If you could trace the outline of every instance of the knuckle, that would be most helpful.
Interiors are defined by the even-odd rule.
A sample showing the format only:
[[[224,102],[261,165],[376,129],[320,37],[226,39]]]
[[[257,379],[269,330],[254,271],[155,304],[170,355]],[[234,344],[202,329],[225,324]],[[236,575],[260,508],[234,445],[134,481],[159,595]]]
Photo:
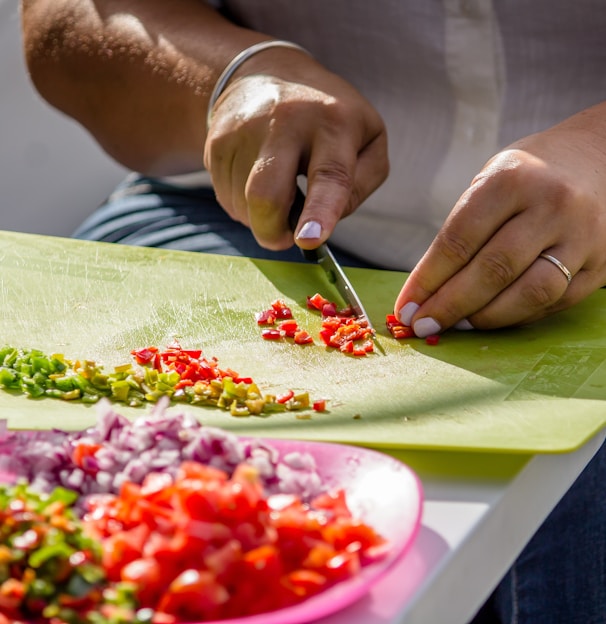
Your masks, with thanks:
[[[469,241],[453,232],[445,230],[438,234],[437,240],[440,245],[442,254],[448,261],[453,262],[458,265],[463,265],[467,264],[473,255]]]
[[[555,288],[544,282],[536,282],[536,281],[523,288],[520,294],[522,301],[522,306],[525,306],[528,311],[536,311],[543,310],[549,307],[559,299],[559,294],[555,292]]]
[[[334,160],[331,161],[326,161],[316,164],[310,174],[310,178],[313,183],[324,182],[328,182],[333,185],[337,185],[352,193],[353,185],[353,178],[351,172],[344,163]]]
[[[482,274],[490,285],[498,287],[501,290],[513,282],[516,276],[514,268],[509,257],[501,252],[483,253],[477,257]]]

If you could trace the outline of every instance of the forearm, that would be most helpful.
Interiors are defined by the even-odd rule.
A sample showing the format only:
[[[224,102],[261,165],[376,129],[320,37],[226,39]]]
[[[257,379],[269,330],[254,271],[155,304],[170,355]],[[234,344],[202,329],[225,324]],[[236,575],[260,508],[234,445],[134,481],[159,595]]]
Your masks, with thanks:
[[[205,121],[208,98],[219,74],[232,57],[242,49],[267,37],[235,26],[199,0],[26,0],[22,1],[22,15],[26,61],[35,87],[48,102],[85,126],[109,154],[127,167],[150,174],[161,175],[190,171],[201,168],[206,128]]]

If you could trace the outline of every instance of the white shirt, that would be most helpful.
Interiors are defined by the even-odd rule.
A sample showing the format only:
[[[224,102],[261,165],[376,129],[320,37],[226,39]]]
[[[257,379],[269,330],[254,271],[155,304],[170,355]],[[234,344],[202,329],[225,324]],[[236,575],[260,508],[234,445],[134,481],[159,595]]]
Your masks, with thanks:
[[[299,43],[324,65],[351,82],[373,103],[387,125],[391,171],[388,180],[351,216],[340,222],[332,238],[339,246],[387,268],[410,270],[427,248],[456,201],[488,159],[512,141],[548,127],[581,110],[606,99],[606,0],[298,0],[224,0],[221,4],[238,23],[275,37]]]

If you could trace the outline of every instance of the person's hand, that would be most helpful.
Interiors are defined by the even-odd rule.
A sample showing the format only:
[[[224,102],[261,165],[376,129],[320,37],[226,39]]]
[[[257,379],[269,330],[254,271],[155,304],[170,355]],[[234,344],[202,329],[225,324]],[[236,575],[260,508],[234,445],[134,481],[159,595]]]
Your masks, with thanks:
[[[266,248],[280,251],[293,245],[293,235],[288,226],[288,213],[294,199],[298,174],[307,176],[307,198],[296,232],[295,242],[302,248],[315,248],[327,239],[338,221],[352,212],[384,181],[388,172],[387,141],[384,125],[378,113],[349,83],[329,72],[303,52],[276,48],[266,50],[246,61],[243,68],[246,73],[230,84],[214,108],[205,146],[204,163],[210,172],[218,201],[231,217],[250,227],[257,241]]]
[[[572,306],[606,283],[606,104],[583,112],[548,130],[520,140],[490,160],[459,200],[433,243],[405,283],[395,302],[395,314],[421,337],[440,332],[454,326],[460,329],[491,329],[528,323]],[[543,252],[562,262],[563,268],[540,256]],[[566,270],[570,272],[572,279],[568,282]]]

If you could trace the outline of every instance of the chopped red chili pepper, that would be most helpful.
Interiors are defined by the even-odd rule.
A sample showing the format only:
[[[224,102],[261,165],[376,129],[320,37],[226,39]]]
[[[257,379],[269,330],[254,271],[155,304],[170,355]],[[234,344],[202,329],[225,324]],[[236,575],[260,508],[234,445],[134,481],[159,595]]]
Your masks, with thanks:
[[[287,306],[285,302],[279,299],[272,302],[271,306],[272,310],[276,313],[277,318],[282,319],[290,319],[293,317],[291,309]]]
[[[274,325],[276,321],[277,316],[274,310],[273,309],[267,310],[260,312],[255,315],[256,320],[258,325]]]
[[[409,326],[403,325],[399,319],[395,315],[391,314],[386,314],[386,325],[389,331],[394,338],[399,339],[403,339],[413,337],[415,337],[414,330]]]
[[[261,332],[262,337],[266,340],[278,340],[282,338],[282,335],[279,329],[266,329]]]
[[[294,397],[294,392],[293,390],[289,390],[283,394],[276,397],[276,402],[279,403],[283,404],[285,403]]]
[[[343,308],[337,312],[337,316],[344,317],[350,317],[355,316],[355,312],[351,306],[352,305],[347,305],[347,306]]]
[[[321,310],[322,316],[326,317],[330,317],[338,315],[337,314],[337,308],[335,304],[331,302],[323,305]]]
[[[332,303],[320,294],[317,293],[312,296],[307,296],[307,305],[309,309],[317,310],[322,311],[323,306]]]
[[[294,342],[299,345],[310,344],[314,342],[312,337],[306,330],[300,330],[295,333],[294,338]]]
[[[158,349],[154,347],[149,347],[130,351],[135,358],[136,362],[140,365],[150,364],[154,359],[158,351]]]
[[[434,335],[430,335],[425,338],[426,344],[434,346],[438,344],[440,339],[440,335],[436,334]]]
[[[320,400],[317,400],[312,403],[312,407],[314,411],[323,412],[326,410],[326,400],[322,399],[318,399]]]
[[[290,319],[281,322],[277,328],[282,332],[285,337],[290,338],[294,338],[297,331],[299,331],[299,327],[297,323],[294,319]]]

